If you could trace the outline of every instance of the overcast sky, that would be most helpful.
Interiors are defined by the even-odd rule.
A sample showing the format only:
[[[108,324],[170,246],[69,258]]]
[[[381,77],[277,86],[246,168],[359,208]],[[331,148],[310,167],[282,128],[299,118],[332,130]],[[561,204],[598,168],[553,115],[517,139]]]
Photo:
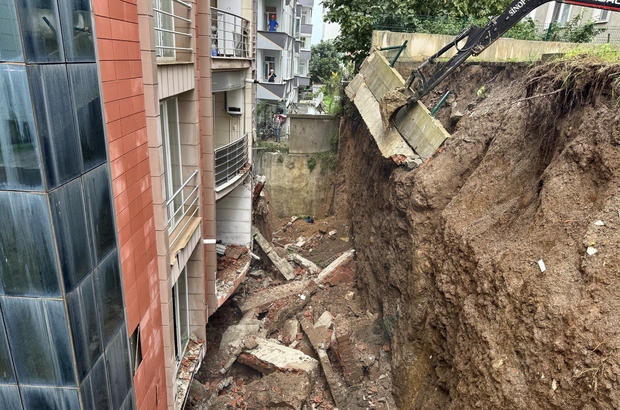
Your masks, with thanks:
[[[315,4],[313,8],[312,15],[312,22],[313,26],[311,42],[312,45],[318,44],[321,41],[323,33],[323,8],[321,0],[315,0]]]

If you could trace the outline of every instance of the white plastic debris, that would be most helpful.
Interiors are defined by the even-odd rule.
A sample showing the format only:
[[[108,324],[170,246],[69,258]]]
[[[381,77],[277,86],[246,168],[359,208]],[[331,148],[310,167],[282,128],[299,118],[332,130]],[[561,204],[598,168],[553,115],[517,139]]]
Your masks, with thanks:
[[[541,272],[545,272],[546,271],[546,267],[544,262],[542,259],[538,261],[539,269],[540,267]]]
[[[551,386],[553,391],[555,391],[557,388],[557,383],[555,379],[552,380],[552,384]]]
[[[299,295],[299,296],[301,300],[305,300],[306,298],[307,297],[303,294]]]
[[[587,253],[590,257],[591,256],[597,253],[599,251],[595,248],[590,246],[590,247],[587,248]]]
[[[605,223],[601,220],[597,220],[599,221],[594,222],[594,225],[599,226],[605,226]]]

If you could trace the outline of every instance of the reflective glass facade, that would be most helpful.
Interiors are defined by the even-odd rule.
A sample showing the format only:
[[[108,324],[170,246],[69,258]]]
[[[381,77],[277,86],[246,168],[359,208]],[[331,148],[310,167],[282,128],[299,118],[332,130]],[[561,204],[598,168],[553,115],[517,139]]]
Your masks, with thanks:
[[[89,0],[0,0],[0,409],[38,409],[61,410],[88,409],[135,409],[122,287],[122,282],[114,216],[113,202],[93,33],[93,17]]]

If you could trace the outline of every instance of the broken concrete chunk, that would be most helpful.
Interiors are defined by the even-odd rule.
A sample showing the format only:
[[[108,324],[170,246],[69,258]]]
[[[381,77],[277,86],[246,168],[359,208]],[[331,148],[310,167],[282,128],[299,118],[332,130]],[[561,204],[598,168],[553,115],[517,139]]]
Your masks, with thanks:
[[[303,373],[308,375],[312,381],[316,377],[318,368],[318,361],[298,351],[265,339],[257,339],[258,346],[252,350],[243,352],[238,356],[238,361],[255,369],[264,374],[270,374],[277,371],[284,372],[290,371],[296,373]]]
[[[246,386],[246,393],[244,396],[247,409],[262,409],[267,408],[290,409],[299,410],[303,409],[307,398],[311,391],[312,385],[308,375],[304,374],[293,374],[276,372],[262,378],[259,380]]]
[[[313,325],[307,317],[304,316],[300,318],[300,323],[304,332],[310,341],[312,346],[315,350],[321,347],[326,349],[330,346],[331,342],[332,333],[327,327],[323,326],[319,326]]]
[[[309,281],[305,288],[298,294],[293,295],[277,300],[269,307],[269,311],[265,319],[265,328],[268,333],[275,331],[281,328],[284,323],[284,321],[293,316],[303,309],[310,300],[310,296],[314,294],[318,287],[314,281]]]
[[[225,248],[224,256],[232,258],[238,260],[241,256],[247,252],[248,251],[244,248],[239,246],[233,245],[231,245]]]
[[[297,335],[299,332],[299,322],[295,319],[290,319],[285,321],[282,331],[282,335],[283,341],[286,345],[288,345],[297,339]]]
[[[306,287],[311,281],[296,281],[275,287],[267,291],[258,292],[252,296],[242,301],[239,306],[243,314],[256,309],[260,312],[266,312],[273,303],[281,299],[294,295],[301,294]]]
[[[333,315],[328,311],[325,311],[314,324],[314,327],[318,327],[321,326],[325,327],[329,329],[333,329],[334,325],[334,321],[335,319]]]
[[[259,278],[263,278],[265,275],[266,274],[264,270],[255,270],[251,271],[247,274],[253,277]]]
[[[252,227],[252,233],[254,238],[258,244],[262,249],[274,265],[287,280],[291,280],[295,278],[294,270],[292,266],[284,259],[279,256],[271,245],[258,231],[255,227]]]
[[[319,284],[326,282],[335,271],[338,267],[353,260],[354,255],[356,250],[349,250],[343,254],[335,260],[321,272],[315,281]]]
[[[296,253],[294,253],[290,255],[292,261],[296,262],[297,264],[306,269],[312,274],[316,274],[320,272],[321,270],[318,266],[311,261],[307,259]]]
[[[345,385],[339,379],[333,369],[326,351],[322,348],[318,348],[317,351],[323,371],[325,375],[333,399],[339,409],[347,409],[346,390]]]
[[[254,335],[258,335],[260,328],[261,321],[254,319],[255,323],[249,324],[239,324],[230,326],[224,333],[220,345],[220,349],[224,350],[229,348],[233,344],[246,338]]]

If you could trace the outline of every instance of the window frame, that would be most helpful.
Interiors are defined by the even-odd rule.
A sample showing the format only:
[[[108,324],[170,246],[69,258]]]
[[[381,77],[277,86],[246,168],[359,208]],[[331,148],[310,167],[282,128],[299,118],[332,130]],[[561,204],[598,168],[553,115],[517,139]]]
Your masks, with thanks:
[[[190,329],[189,312],[189,290],[187,274],[187,267],[184,267],[172,288],[173,312],[173,338],[175,359],[177,367],[177,369],[183,357],[183,356],[189,342]],[[187,336],[184,340],[182,330],[182,314],[185,318]],[[183,295],[179,291],[179,285],[181,280],[185,280],[185,290]],[[181,304],[183,300],[185,301],[186,311],[182,312]]]
[[[175,18],[171,16],[167,16],[154,10],[155,51],[157,59],[166,60],[176,60],[176,40],[176,36],[172,33],[168,33],[156,30],[164,28],[164,20],[168,18],[172,28],[166,29],[168,30],[175,31]],[[153,8],[161,10],[174,14],[174,4],[173,0],[153,0]],[[166,48],[166,49],[159,48],[159,46],[174,47],[170,49]],[[171,44],[167,44],[167,39],[171,39]]]
[[[180,178],[177,182],[180,187],[183,183],[183,173],[182,148],[179,115],[179,105],[177,96],[160,101],[160,108],[162,140],[162,145],[164,152],[164,175],[166,187],[166,203],[176,194],[174,176],[175,178],[175,172],[173,163],[170,134],[170,120],[168,116],[168,104],[174,101],[175,105],[176,129],[178,144],[177,154],[178,167],[176,176]],[[174,200],[167,206],[168,216],[169,220],[178,209]],[[172,233],[182,218],[174,219],[169,227],[168,234]],[[184,194],[183,190],[180,191],[180,206],[183,207]]]

